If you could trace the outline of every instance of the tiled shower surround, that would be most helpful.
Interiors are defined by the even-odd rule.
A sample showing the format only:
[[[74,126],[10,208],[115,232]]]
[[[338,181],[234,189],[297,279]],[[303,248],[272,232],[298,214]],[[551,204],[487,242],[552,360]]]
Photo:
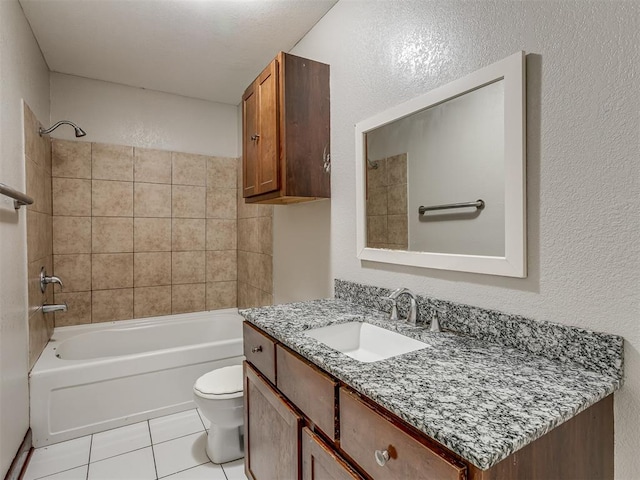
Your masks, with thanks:
[[[52,147],[53,237],[53,270],[64,282],[64,290],[56,286],[55,302],[68,302],[69,312],[56,314],[56,326],[91,323],[233,307],[238,306],[238,159],[207,156],[107,144],[54,140]],[[268,277],[263,286],[271,293],[271,254],[266,262],[252,264],[253,276]],[[271,297],[264,295],[260,304],[271,303]]]
[[[378,167],[367,166],[367,246],[373,248],[408,249],[407,166],[407,154],[402,154],[377,160],[373,163]]]
[[[26,189],[26,194],[34,199],[34,203],[26,207],[27,229],[28,285],[29,317],[29,367],[32,367],[50,338],[54,327],[52,315],[44,315],[41,308],[43,303],[53,303],[53,292],[50,286],[43,294],[40,289],[39,278],[41,267],[45,267],[49,274],[53,271],[52,254],[52,236],[51,232],[52,218],[51,185],[51,148],[49,135],[40,136],[37,131],[42,126],[26,103],[23,103],[24,111],[24,130]]]

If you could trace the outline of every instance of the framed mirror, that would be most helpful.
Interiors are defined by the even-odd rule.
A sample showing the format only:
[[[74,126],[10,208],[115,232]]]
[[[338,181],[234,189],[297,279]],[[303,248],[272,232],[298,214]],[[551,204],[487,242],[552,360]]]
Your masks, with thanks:
[[[358,123],[356,127],[356,161],[357,253],[361,260],[516,277],[526,277],[525,84],[525,53],[519,52],[507,58]]]

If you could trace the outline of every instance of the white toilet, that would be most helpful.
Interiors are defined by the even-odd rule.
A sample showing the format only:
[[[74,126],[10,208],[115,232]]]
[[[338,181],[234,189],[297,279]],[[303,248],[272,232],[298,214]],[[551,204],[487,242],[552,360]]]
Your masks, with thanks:
[[[193,387],[194,401],[211,424],[208,435],[206,453],[212,462],[218,464],[240,459],[244,456],[243,435],[244,431],[243,398],[243,369],[241,364],[217,369],[203,375],[197,379]]]

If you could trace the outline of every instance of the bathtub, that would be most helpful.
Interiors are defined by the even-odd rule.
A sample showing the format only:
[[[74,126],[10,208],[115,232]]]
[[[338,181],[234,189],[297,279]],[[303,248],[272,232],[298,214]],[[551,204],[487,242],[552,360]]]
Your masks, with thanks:
[[[242,318],[235,309],[220,310],[87,325],[56,328],[51,339],[30,373],[30,392],[31,424],[34,447],[39,447],[165,415],[195,408],[192,398],[192,386],[199,376],[216,368],[241,363],[243,359],[242,336]]]

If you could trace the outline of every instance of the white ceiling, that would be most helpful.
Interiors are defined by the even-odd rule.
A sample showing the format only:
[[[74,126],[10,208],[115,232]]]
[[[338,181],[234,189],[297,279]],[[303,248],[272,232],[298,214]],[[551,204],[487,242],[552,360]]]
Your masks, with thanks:
[[[244,89],[276,55],[278,51],[289,51],[338,0],[19,0],[51,71],[75,75],[235,105],[239,103]]]

